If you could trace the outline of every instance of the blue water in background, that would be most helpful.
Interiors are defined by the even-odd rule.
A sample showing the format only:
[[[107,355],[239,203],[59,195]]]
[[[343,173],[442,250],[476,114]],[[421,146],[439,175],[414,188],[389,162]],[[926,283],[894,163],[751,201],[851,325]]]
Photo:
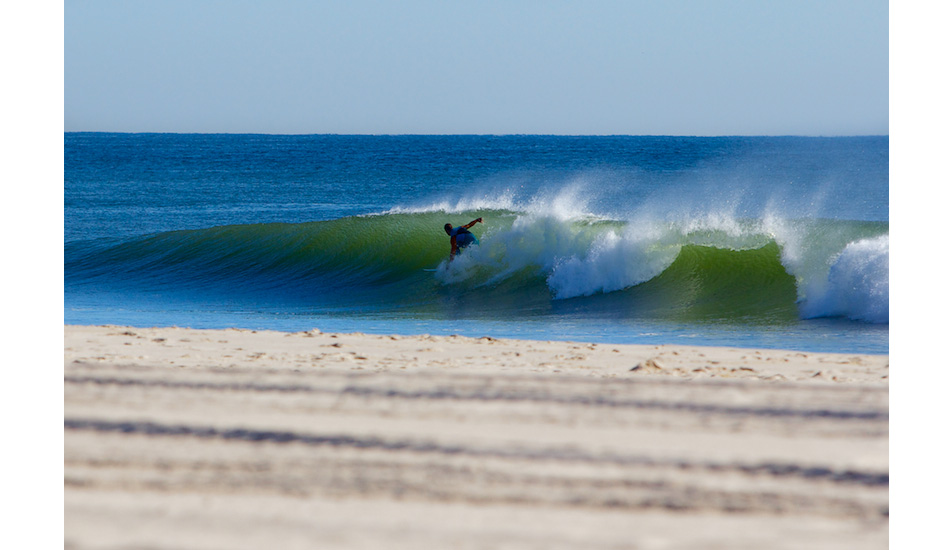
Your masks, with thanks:
[[[412,334],[424,333],[628,343],[668,343],[874,353],[888,353],[886,264],[888,208],[888,138],[491,136],[322,136],[67,133],[64,137],[65,323],[106,324],[329,331]],[[826,283],[812,280],[818,272],[837,286],[823,298],[740,315],[716,316],[688,307],[667,315],[661,306],[638,307],[648,292],[638,279],[629,287],[610,288],[594,275],[616,272],[621,281],[672,236],[688,240],[672,244],[743,250],[774,240],[799,291]],[[435,279],[398,258],[409,255],[428,267],[443,262],[449,247],[441,223],[463,223],[484,214],[480,269],[494,268],[475,283],[450,276]],[[240,261],[215,263],[228,253],[206,245],[225,227],[228,245],[245,251]],[[335,231],[367,254],[308,245]],[[841,287],[873,277],[875,295],[841,295]],[[663,235],[641,247],[637,236],[655,231]],[[615,257],[604,260],[596,254],[617,241]],[[401,244],[408,247],[393,260],[387,253]],[[575,237],[587,230],[595,231],[586,242]],[[827,235],[853,234],[839,243]],[[805,219],[809,229],[787,228]],[[716,257],[704,261],[713,266],[727,260]],[[284,256],[287,242],[300,247]],[[870,245],[877,263],[865,259]],[[336,284],[334,278],[351,280],[350,286]]]

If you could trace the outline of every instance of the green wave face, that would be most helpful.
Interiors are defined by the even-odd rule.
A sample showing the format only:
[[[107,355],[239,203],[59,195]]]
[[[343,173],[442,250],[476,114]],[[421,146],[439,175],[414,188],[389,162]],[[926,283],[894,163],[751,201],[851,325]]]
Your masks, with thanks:
[[[634,288],[630,299],[640,302],[653,302],[656,308],[668,308],[675,317],[702,318],[730,318],[753,317],[764,312],[773,318],[797,319],[797,298],[796,279],[782,266],[779,245],[773,241],[760,248],[749,250],[733,250],[694,245],[684,246],[674,262],[657,277]]]
[[[442,211],[390,213],[299,224],[240,225],[161,233],[117,243],[81,242],[65,246],[66,285],[90,285],[163,292],[210,292],[242,299],[315,308],[330,307],[427,315],[528,317],[569,312],[622,318],[644,316],[678,319],[766,319],[771,322],[796,319],[804,313],[821,317],[823,307],[840,307],[839,293],[849,293],[850,278],[881,279],[880,255],[883,245],[885,285],[887,223],[819,220],[658,220],[619,221],[588,216],[559,216],[506,210],[474,210],[448,214]],[[471,228],[482,241],[448,262],[449,242],[443,224],[462,225],[480,216],[487,222]],[[881,317],[872,292],[851,300]],[[809,304],[820,304],[816,312],[807,312]],[[885,294],[883,318],[887,316]]]

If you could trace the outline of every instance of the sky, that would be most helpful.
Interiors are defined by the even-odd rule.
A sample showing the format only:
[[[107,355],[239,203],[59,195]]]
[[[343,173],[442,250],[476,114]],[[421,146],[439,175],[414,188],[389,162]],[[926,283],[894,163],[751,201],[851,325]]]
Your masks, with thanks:
[[[67,0],[64,5],[64,125],[65,131],[402,134],[848,135],[889,134],[888,2],[880,0],[803,0],[775,2],[758,0],[404,1],[228,0]]]

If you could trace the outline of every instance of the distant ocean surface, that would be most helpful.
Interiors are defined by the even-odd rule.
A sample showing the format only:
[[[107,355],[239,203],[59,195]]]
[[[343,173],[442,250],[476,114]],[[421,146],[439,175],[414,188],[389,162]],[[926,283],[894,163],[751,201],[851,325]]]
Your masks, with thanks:
[[[875,354],[889,352],[889,144],[887,136],[828,138],[777,137],[343,136],[65,133],[64,323],[324,331],[388,334],[447,334],[612,343],[709,345]],[[485,219],[470,230],[481,240],[449,263],[449,242],[443,224],[462,225],[480,217]]]

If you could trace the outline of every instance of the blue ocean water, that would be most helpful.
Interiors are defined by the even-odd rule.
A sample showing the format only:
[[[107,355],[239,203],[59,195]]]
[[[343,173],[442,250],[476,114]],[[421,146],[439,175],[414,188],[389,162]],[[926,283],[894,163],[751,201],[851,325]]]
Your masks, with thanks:
[[[336,331],[394,334],[447,334],[645,344],[668,343],[888,354],[889,320],[888,138],[545,136],[344,136],[66,133],[64,137],[64,315],[65,323]],[[471,228],[480,241],[450,262],[445,223],[464,224],[480,217],[485,221]]]

